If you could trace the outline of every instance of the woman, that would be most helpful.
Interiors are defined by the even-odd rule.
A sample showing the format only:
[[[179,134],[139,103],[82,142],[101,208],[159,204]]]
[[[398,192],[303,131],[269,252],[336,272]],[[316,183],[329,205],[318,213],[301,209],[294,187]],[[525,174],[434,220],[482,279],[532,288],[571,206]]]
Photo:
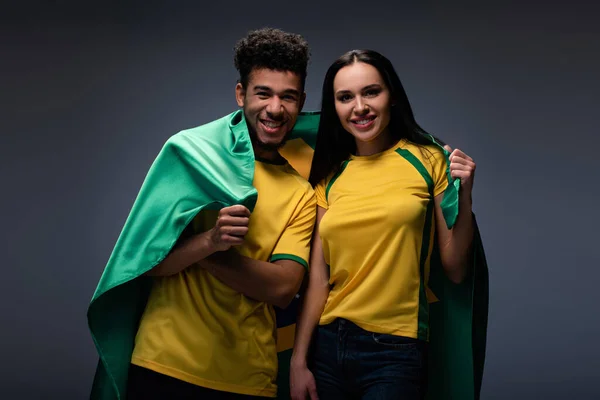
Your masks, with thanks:
[[[399,78],[389,60],[374,50],[349,51],[334,62],[327,72],[323,86],[321,118],[309,180],[317,193],[318,211],[312,250],[310,276],[302,312],[298,322],[290,375],[291,396],[294,400],[315,399],[423,399],[426,387],[428,323],[428,301],[433,295],[428,288],[429,262],[436,236],[444,271],[451,280],[458,283],[464,279],[473,236],[471,197],[475,165],[472,159],[456,148],[449,156],[450,177],[460,180],[459,214],[452,230],[447,228],[440,205],[448,182],[446,155],[415,121],[410,105]],[[314,332],[314,351],[310,370],[307,358]]]

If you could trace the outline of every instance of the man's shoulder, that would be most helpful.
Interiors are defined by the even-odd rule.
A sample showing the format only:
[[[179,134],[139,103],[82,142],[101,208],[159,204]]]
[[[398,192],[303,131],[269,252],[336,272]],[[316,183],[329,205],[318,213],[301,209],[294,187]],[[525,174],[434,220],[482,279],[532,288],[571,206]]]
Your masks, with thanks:
[[[181,140],[188,140],[191,138],[205,138],[214,135],[219,135],[225,130],[229,131],[231,127],[231,123],[232,119],[237,112],[233,112],[215,120],[193,127],[184,129],[171,136],[167,141],[172,141],[177,142]]]
[[[299,195],[304,198],[309,198],[314,196],[314,190],[308,181],[302,176],[288,163],[281,165],[276,165],[260,162],[256,163],[262,167],[255,170],[255,179],[259,179],[266,185],[262,187],[271,188],[268,190],[275,190],[281,195],[285,194],[294,197]]]
[[[285,169],[286,174],[290,176],[290,180],[292,180],[296,183],[294,183],[298,190],[302,191],[309,195],[314,195],[314,191],[311,185],[291,164],[287,163]]]

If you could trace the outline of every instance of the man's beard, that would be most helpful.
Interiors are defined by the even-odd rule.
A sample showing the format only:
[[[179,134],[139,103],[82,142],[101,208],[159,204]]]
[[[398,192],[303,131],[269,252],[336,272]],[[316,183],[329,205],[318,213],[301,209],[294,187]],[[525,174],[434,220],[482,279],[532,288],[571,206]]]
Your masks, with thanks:
[[[286,133],[281,142],[276,144],[269,143],[265,143],[259,140],[258,136],[253,128],[248,125],[249,135],[254,146],[255,146],[262,150],[269,152],[273,152],[277,151],[284,146],[288,139],[291,132]]]

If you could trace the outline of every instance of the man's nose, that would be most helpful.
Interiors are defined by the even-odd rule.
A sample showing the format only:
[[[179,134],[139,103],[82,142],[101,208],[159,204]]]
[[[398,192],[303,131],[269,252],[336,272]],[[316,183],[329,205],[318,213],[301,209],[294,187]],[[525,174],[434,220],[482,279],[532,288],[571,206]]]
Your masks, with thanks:
[[[283,113],[283,105],[281,99],[277,96],[273,96],[267,105],[266,110],[268,113],[275,116],[280,115]]]

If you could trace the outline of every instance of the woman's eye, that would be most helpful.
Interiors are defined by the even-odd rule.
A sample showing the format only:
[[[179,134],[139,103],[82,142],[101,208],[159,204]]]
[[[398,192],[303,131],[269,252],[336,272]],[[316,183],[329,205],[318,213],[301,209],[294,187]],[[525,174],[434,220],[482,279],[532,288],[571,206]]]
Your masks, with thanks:
[[[372,89],[365,92],[365,94],[366,97],[373,97],[377,96],[380,92],[380,90],[376,89]]]

